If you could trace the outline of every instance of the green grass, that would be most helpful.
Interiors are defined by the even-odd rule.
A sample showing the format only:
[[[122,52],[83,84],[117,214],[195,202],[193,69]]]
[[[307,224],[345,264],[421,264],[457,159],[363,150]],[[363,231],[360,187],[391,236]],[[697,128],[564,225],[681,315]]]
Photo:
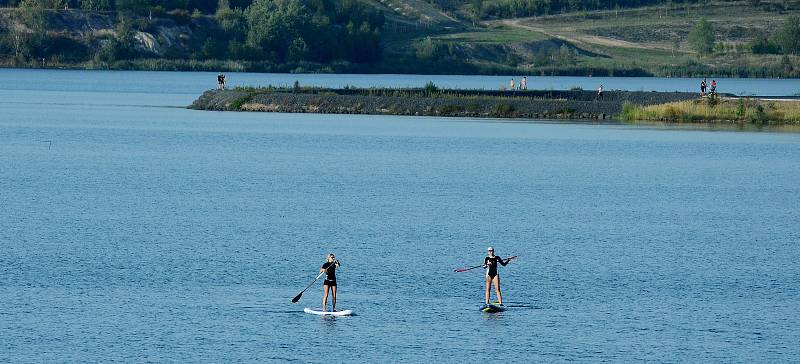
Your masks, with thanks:
[[[771,101],[744,99],[712,99],[699,100],[678,102],[648,106],[638,106],[627,104],[623,107],[622,119],[629,122],[650,121],[677,123],[696,123],[700,122],[717,123],[747,123],[761,125],[777,124],[800,125],[800,101]]]
[[[549,38],[544,34],[519,28],[515,28],[507,26],[499,26],[482,30],[442,35],[431,38],[445,41],[469,43],[497,43],[501,44],[516,43],[532,42],[545,40]]]

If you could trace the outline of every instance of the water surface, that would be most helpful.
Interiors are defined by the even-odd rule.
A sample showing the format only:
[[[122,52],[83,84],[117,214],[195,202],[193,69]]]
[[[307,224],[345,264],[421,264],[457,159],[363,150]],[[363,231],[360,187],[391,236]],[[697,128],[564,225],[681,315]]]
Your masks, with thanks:
[[[0,362],[112,361],[209,362],[295,360],[305,362],[362,361],[366,362],[504,360],[515,362],[603,361],[790,362],[799,361],[800,227],[800,134],[672,130],[663,128],[557,123],[518,123],[414,117],[202,112],[183,109],[204,87],[207,74],[1,70],[7,82],[0,89]],[[307,291],[297,306],[289,302],[313,278],[326,253],[334,251],[343,263],[339,276],[341,307],[355,310],[357,317],[328,319],[302,313],[303,307],[319,307],[320,287]],[[481,314],[483,272],[453,273],[454,268],[479,264],[489,243],[502,255],[520,255],[519,260],[501,269],[505,299],[513,307],[498,315]],[[339,84],[350,83],[349,76],[324,76]]]

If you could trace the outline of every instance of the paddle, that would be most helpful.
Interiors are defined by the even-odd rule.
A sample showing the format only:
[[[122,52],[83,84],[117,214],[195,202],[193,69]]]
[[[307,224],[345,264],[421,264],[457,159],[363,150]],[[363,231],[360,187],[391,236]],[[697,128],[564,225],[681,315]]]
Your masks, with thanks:
[[[484,267],[484,265],[480,265],[476,266],[467,268],[462,268],[456,269],[453,271],[458,272],[465,272],[473,269],[480,268]]]
[[[321,273],[306,287],[296,296],[292,299],[292,303],[297,303],[300,299],[303,293],[315,283],[322,275],[326,273],[324,270],[323,272],[319,272]]]
[[[458,272],[465,272],[474,269],[485,267],[485,265],[482,264],[482,265],[475,266],[473,267],[456,269],[453,271]],[[517,258],[517,256],[512,256],[504,260],[509,261]]]

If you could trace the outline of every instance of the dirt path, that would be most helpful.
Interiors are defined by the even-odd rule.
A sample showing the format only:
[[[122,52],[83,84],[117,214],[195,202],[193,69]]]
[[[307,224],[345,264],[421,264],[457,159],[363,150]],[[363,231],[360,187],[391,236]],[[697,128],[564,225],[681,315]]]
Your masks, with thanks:
[[[520,28],[545,34],[551,37],[570,42],[574,44],[594,45],[616,47],[636,49],[663,49],[661,48],[648,46],[617,39],[599,36],[583,34],[578,33],[575,29],[569,28],[563,28],[556,32],[552,29],[522,23],[532,18],[518,18],[512,19],[501,20],[500,23],[510,26]]]

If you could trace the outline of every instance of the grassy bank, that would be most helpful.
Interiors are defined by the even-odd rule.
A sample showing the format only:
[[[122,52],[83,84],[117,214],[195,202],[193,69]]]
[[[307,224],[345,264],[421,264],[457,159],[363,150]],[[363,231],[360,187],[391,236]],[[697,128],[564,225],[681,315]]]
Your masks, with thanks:
[[[674,102],[656,105],[644,106],[629,104],[624,105],[620,119],[630,122],[648,121],[653,122],[682,123],[714,123],[768,125],[800,125],[800,101],[718,98],[714,97],[697,100]]]

